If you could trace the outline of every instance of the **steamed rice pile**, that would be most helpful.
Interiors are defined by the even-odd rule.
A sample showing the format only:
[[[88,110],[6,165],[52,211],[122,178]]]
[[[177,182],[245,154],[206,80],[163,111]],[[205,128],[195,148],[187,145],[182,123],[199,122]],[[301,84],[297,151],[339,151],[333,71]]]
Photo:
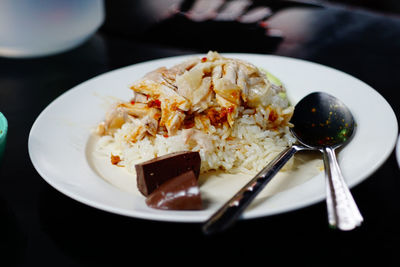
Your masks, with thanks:
[[[283,86],[269,81],[265,72],[245,61],[225,58],[214,52],[208,52],[207,57],[191,59],[173,67],[157,69],[132,85],[133,97],[129,102],[116,103],[98,128],[98,132],[101,137],[98,143],[98,151],[110,156],[112,164],[126,167],[128,171],[135,173],[135,164],[173,152],[190,150],[199,152],[202,160],[201,165],[201,173],[213,170],[221,170],[231,173],[256,173],[285,148],[293,143],[294,139],[289,131],[289,121],[293,113],[293,107],[289,104]],[[184,105],[180,99],[187,101]]]

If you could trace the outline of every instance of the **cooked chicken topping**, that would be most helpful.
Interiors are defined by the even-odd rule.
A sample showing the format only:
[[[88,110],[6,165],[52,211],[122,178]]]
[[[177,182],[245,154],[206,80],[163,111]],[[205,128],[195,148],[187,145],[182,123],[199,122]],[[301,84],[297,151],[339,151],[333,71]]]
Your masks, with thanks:
[[[223,57],[216,52],[209,52],[205,58],[193,58],[170,68],[161,67],[147,74],[143,78],[132,85],[133,96],[130,102],[117,104],[108,114],[105,121],[98,126],[98,133],[102,135],[111,135],[126,122],[133,122],[137,130],[132,135],[131,142],[139,140],[145,136],[154,136],[159,133],[168,136],[175,135],[178,130],[195,128],[187,133],[187,137],[195,137],[206,147],[206,143],[202,138],[200,130],[206,131],[208,125],[219,127],[226,125],[231,128],[239,116],[244,115],[249,116],[254,115],[256,109],[263,109],[266,119],[270,122],[269,127],[277,127],[281,124],[288,122],[293,112],[293,108],[289,106],[287,100],[283,100],[281,106],[272,105],[272,97],[285,90],[280,86],[272,85],[267,78],[266,74],[250,63],[240,60]]]

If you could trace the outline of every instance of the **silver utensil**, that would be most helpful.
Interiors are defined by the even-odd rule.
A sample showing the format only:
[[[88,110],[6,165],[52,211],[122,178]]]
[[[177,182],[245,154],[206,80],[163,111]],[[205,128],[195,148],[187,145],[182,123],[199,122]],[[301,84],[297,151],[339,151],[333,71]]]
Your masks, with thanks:
[[[318,150],[322,152],[324,156],[324,162],[326,177],[327,207],[329,224],[342,230],[350,230],[360,225],[363,219],[345,182],[336,159],[335,150],[336,149],[349,141],[354,131],[355,123],[352,115],[348,108],[340,101],[336,98],[328,94],[319,92],[309,94],[305,97],[296,105],[294,115],[291,121],[295,126],[290,130],[299,142],[284,150],[207,220],[203,225],[202,229],[205,234],[210,234],[224,230],[233,224],[258,194],[270,181],[275,175],[295,153],[301,150]]]
[[[296,111],[291,121],[297,125],[292,132],[299,142],[315,150],[320,150],[323,154],[326,182],[326,199],[329,224],[341,230],[351,230],[358,226],[362,223],[363,218],[346,184],[337,161],[335,150],[347,143],[351,138],[354,132],[355,126],[355,121],[349,109],[338,99],[326,93],[317,92],[309,95],[302,101],[301,105],[296,105]]]

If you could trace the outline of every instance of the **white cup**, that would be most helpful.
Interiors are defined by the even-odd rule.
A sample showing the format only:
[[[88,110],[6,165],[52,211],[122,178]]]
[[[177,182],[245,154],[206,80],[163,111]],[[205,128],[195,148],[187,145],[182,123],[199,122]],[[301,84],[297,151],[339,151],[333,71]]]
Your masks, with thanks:
[[[49,55],[65,51],[73,48],[79,45],[89,38],[100,27],[104,20],[104,5],[103,0],[0,0],[0,56],[9,57],[33,57]]]

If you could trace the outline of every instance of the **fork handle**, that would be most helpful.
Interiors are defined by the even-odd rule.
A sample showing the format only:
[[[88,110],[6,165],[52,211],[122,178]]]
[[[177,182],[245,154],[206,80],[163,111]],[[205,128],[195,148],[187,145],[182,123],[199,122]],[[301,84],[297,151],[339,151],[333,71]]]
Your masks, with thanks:
[[[326,200],[329,224],[333,227],[336,227],[341,230],[351,230],[361,225],[363,218],[358,208],[344,179],[337,161],[334,149],[329,147],[322,149],[324,161],[326,182]]]

